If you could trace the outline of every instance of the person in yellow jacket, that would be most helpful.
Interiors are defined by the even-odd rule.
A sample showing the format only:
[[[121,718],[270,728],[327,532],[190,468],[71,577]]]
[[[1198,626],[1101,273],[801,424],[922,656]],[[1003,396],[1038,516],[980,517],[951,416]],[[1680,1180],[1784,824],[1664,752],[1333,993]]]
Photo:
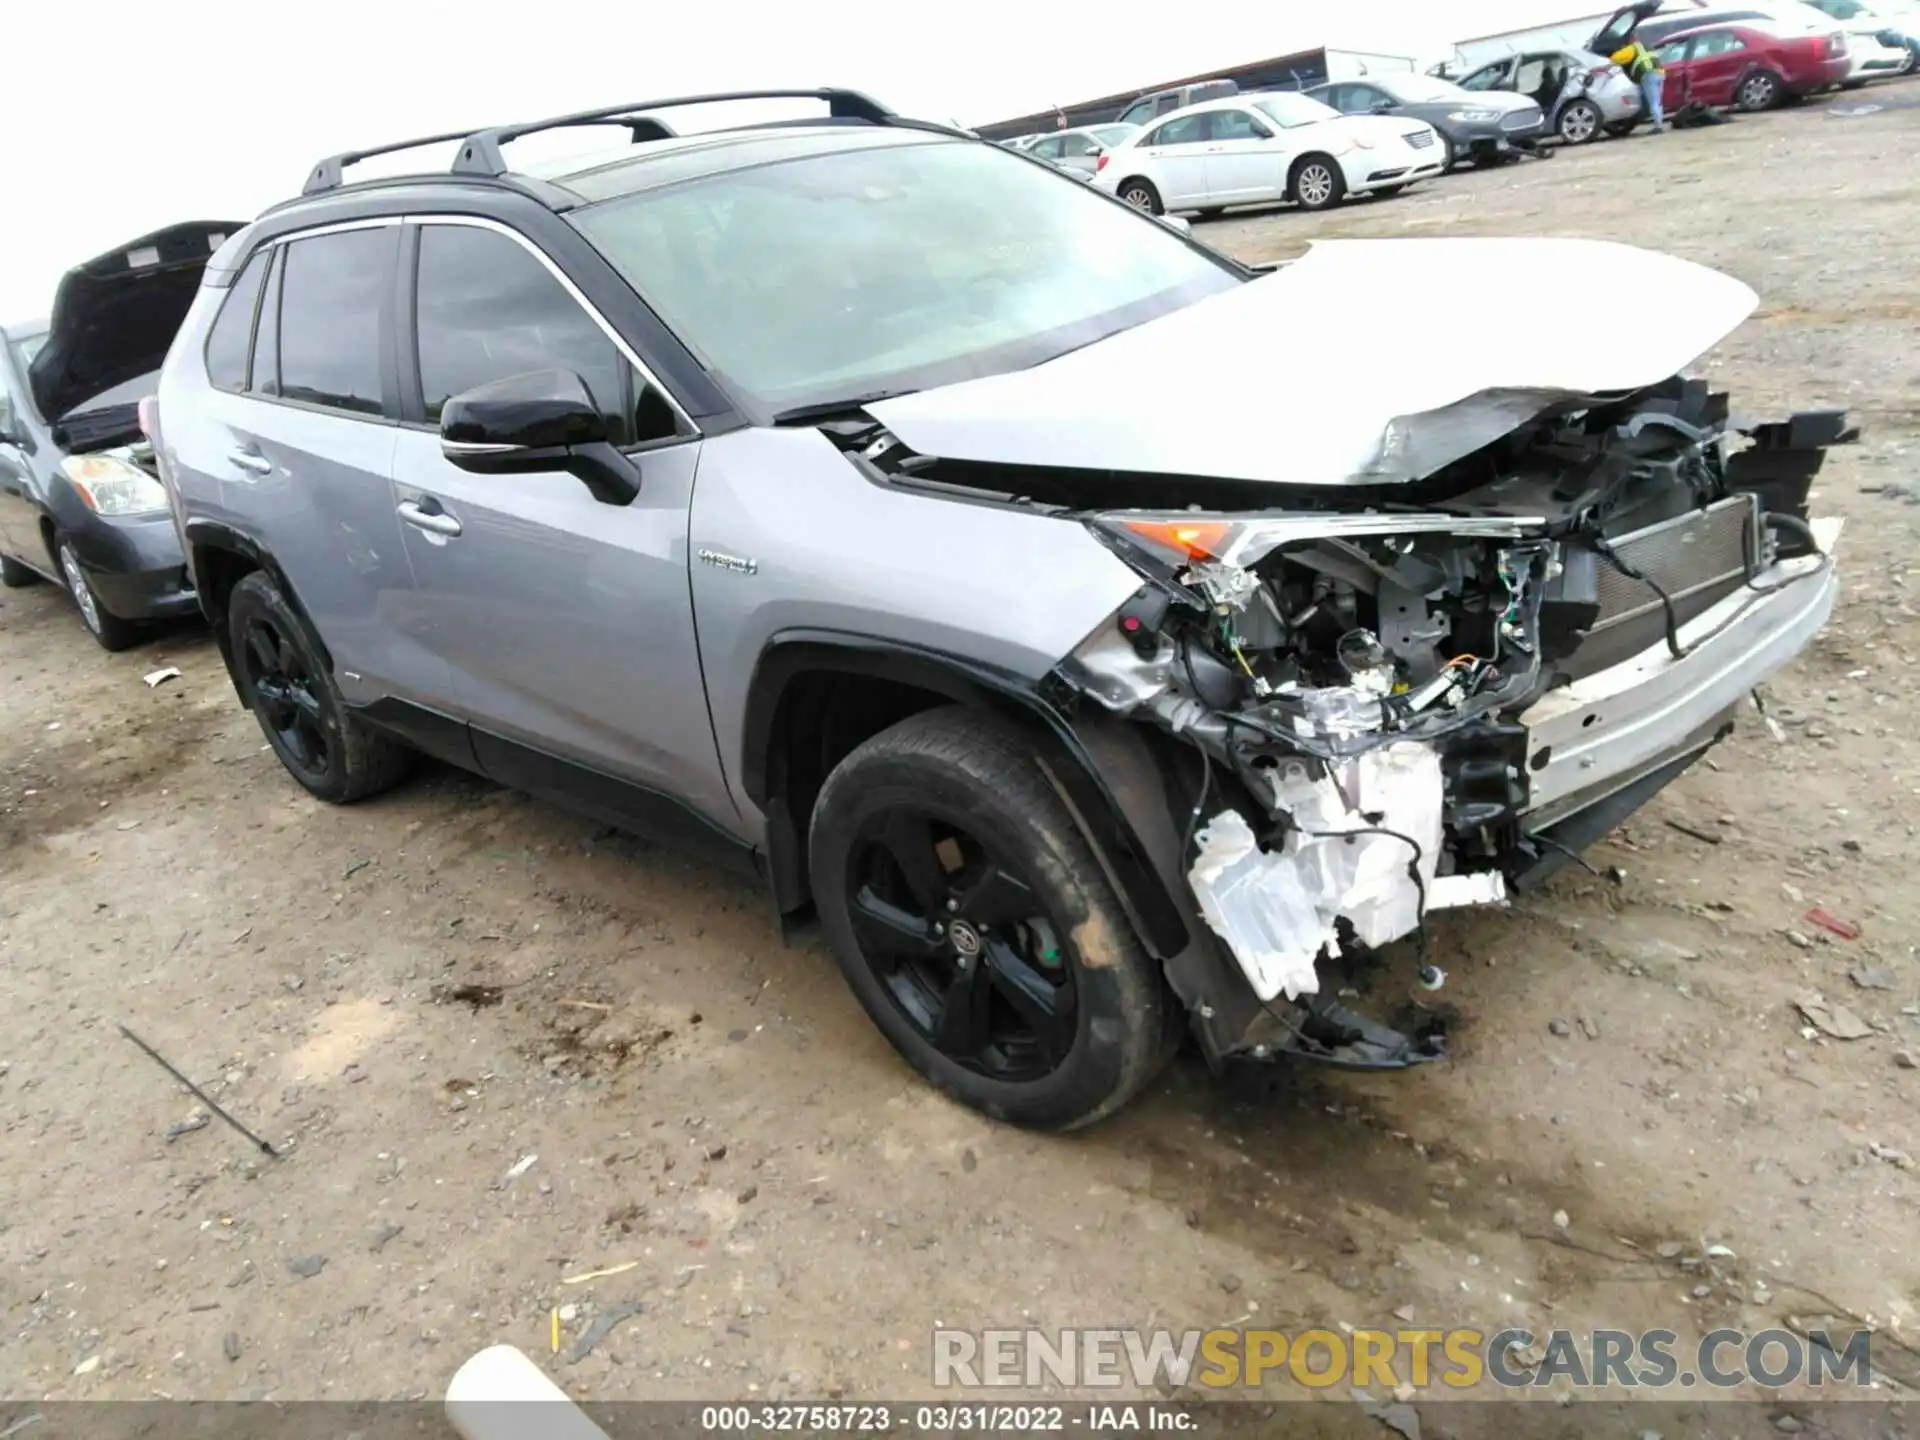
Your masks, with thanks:
[[[1623,68],[1628,78],[1639,86],[1655,133],[1664,132],[1667,127],[1663,110],[1663,90],[1664,74],[1652,52],[1636,39],[1608,57]]]

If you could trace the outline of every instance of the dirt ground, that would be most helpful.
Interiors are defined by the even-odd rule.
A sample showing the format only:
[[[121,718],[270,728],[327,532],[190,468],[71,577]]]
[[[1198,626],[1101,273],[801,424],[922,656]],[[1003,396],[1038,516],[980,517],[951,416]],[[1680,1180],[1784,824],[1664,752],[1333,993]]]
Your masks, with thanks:
[[[480,780],[436,768],[373,804],[329,809],[287,778],[232,695],[212,643],[189,628],[117,657],[98,652],[52,586],[0,597],[0,1398],[435,1397],[470,1353],[502,1340],[522,1347],[582,1398],[925,1397],[933,1326],[1504,1325],[1753,1330],[1854,1313],[1880,1329],[1876,1363],[1920,1384],[1919,1138],[1920,962],[1916,962],[1914,658],[1920,627],[1906,580],[1920,516],[1920,82],[1720,128],[1602,144],[1315,217],[1279,212],[1197,226],[1204,239],[1249,259],[1295,254],[1315,235],[1560,234],[1624,239],[1722,267],[1756,287],[1764,308],[1703,364],[1746,411],[1846,405],[1867,431],[1822,474],[1816,509],[1845,516],[1843,604],[1828,632],[1767,690],[1776,731],[1751,714],[1737,735],[1592,855],[1614,878],[1571,872],[1511,911],[1442,914],[1435,945],[1458,1016],[1452,1059],[1409,1074],[1360,1077],[1295,1066],[1222,1085],[1189,1059],[1113,1122],[1064,1140],[998,1127],[938,1097],[899,1062],[854,1004],[817,937],[783,948],[758,891]],[[1573,346],[1601,326],[1660,326],[1662,297],[1588,293],[1576,274],[1554,295],[1460,294],[1456,323],[1509,329],[1516,344]],[[196,1104],[120,1034],[128,1024],[285,1153],[269,1160],[218,1122],[169,1139]],[[1825,1039],[1794,1008],[1808,990],[1864,1021],[1861,1039]],[[1386,1012],[1411,991],[1404,956],[1363,997]],[[645,1308],[573,1360],[592,1320],[633,1301]],[[1313,338],[1275,337],[1278,385]],[[1816,906],[1861,927],[1849,941],[1805,917]],[[150,689],[142,673],[167,664],[182,676]],[[1419,1401],[1431,1435],[1446,1406]]]

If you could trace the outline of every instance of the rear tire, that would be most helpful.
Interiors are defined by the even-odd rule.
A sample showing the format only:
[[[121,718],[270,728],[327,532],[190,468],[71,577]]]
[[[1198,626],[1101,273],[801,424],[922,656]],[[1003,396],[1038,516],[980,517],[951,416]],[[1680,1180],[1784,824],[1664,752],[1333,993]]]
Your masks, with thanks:
[[[953,706],[914,715],[858,746],[828,776],[813,812],[809,843],[812,887],[823,927],[851,989],[890,1044],[932,1084],[970,1107],[1015,1124],[1057,1131],[1087,1125],[1115,1111],[1151,1079],[1170,1056],[1174,1001],[1080,832],[1034,759],[1032,745],[1014,727],[983,713]]]
[[[1571,146],[1591,143],[1603,130],[1603,116],[1598,107],[1587,99],[1574,99],[1563,108],[1556,122],[1556,132],[1563,143]]]
[[[1321,211],[1337,207],[1345,196],[1346,184],[1338,163],[1325,154],[1309,153],[1296,163],[1289,182],[1289,190],[1299,208],[1309,211]]]
[[[1135,177],[1124,182],[1118,187],[1117,194],[1122,201],[1132,207],[1150,215],[1159,216],[1166,212],[1156,188],[1146,179]]]
[[[23,588],[39,583],[42,578],[36,571],[10,558],[0,557],[0,587],[15,589]]]
[[[345,707],[316,636],[267,574],[255,570],[234,586],[228,601],[227,625],[241,699],[254,713],[267,740],[289,773],[311,794],[333,803],[350,803],[389,788],[407,774],[413,754],[403,746],[368,727]]]
[[[1740,81],[1735,94],[1735,108],[1746,113],[1754,113],[1775,108],[1782,102],[1785,92],[1780,78],[1769,70],[1755,70]]]
[[[56,558],[70,595],[75,603],[84,627],[102,648],[110,652],[117,652],[130,648],[144,638],[142,626],[113,614],[102,605],[69,541],[63,536],[55,536]]]

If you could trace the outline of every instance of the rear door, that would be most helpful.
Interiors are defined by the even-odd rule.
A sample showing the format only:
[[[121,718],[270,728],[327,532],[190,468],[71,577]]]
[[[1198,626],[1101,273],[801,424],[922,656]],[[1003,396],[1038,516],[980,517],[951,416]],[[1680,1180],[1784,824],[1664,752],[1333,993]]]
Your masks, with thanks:
[[[1221,205],[1281,200],[1285,190],[1289,148],[1276,136],[1274,128],[1250,111],[1236,108],[1211,112],[1212,143],[1206,150],[1206,183],[1212,204]]]
[[[391,466],[398,430],[398,369],[393,357],[394,289],[401,225],[396,219],[354,223],[286,238],[256,253],[236,279],[209,333],[206,353],[210,386],[166,419],[169,447],[195,492],[219,496],[213,510],[270,552],[329,651],[343,698],[360,705],[394,696],[440,710],[450,703],[445,666],[410,640],[414,587],[394,506]]]
[[[1672,111],[1691,100],[1715,106],[1731,105],[1739,79],[1746,71],[1752,57],[1746,42],[1734,30],[1714,30],[1694,34],[1683,71],[1684,79],[1676,94],[1663,93],[1663,108]],[[1673,86],[1670,75],[1666,85]]]
[[[700,446],[692,428],[532,242],[492,223],[448,217],[415,224],[405,355],[409,422],[399,434],[396,495],[409,514],[433,516],[431,525],[406,525],[405,543],[419,587],[418,642],[444,657],[480,763],[498,778],[534,791],[590,802],[609,797],[579,794],[580,768],[633,786],[613,808],[644,822],[648,795],[680,797],[711,817],[737,814],[722,784],[694,632],[687,552],[689,510]],[[628,505],[604,504],[567,471],[479,476],[448,463],[439,447],[438,418],[446,398],[481,384],[550,367],[580,374],[642,474],[641,493]]]
[[[1198,112],[1163,122],[1144,137],[1141,147],[1152,162],[1152,172],[1166,209],[1196,208],[1214,203],[1208,189],[1206,151],[1211,142],[1213,112]]]

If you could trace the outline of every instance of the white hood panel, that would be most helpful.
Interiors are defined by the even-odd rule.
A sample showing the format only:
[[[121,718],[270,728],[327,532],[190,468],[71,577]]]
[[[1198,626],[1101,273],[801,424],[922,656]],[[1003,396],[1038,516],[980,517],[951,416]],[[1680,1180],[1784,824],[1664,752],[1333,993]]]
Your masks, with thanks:
[[[967,381],[871,405],[869,411],[915,452],[954,460],[1125,472],[1199,475],[1300,485],[1369,484],[1391,421],[1445,408],[1488,390],[1582,394],[1630,391],[1670,378],[1737,327],[1759,303],[1749,287],[1714,270],[1666,255],[1604,240],[1476,239],[1326,240],[1282,270],[1028,370]],[[1530,419],[1522,406],[1506,430]]]

